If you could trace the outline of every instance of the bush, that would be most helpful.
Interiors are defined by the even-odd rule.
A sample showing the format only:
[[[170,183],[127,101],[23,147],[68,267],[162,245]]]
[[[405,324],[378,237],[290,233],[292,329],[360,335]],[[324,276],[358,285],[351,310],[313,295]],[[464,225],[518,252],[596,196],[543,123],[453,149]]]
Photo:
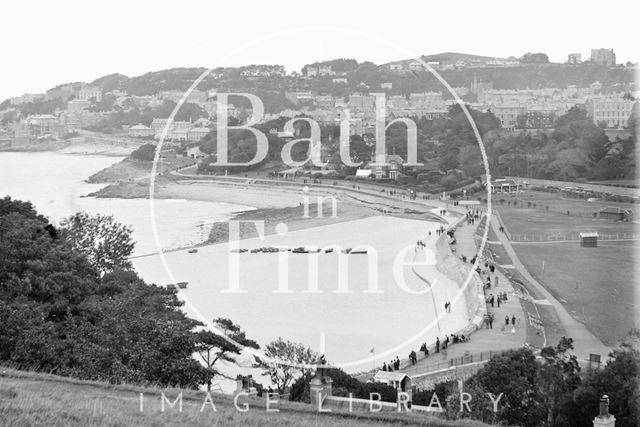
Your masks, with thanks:
[[[144,144],[137,149],[131,153],[130,157],[135,160],[142,161],[153,161],[155,157],[155,153],[156,149],[155,145],[151,144]]]
[[[394,387],[379,383],[364,383],[352,377],[340,369],[336,368],[329,368],[326,373],[332,380],[332,395],[345,397],[352,393],[354,398],[369,399],[371,393],[380,393],[382,401],[391,402],[396,402],[397,398],[397,393]],[[289,395],[289,399],[293,401],[300,401],[309,402],[309,383],[312,377],[311,374],[307,373],[296,380],[291,387]]]

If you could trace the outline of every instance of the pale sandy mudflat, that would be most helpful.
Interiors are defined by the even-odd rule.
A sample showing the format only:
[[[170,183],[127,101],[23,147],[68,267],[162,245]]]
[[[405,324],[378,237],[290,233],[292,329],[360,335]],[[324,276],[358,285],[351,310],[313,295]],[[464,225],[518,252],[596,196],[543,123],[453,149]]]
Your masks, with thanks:
[[[327,359],[334,363],[351,364],[347,370],[354,371],[371,368],[372,360],[353,365],[355,361],[371,357],[370,349],[375,346],[377,365],[398,355],[404,359],[412,348],[417,351],[421,342],[434,342],[437,335],[455,332],[466,326],[468,320],[463,297],[455,301],[452,313],[442,314],[445,300],[454,301],[459,288],[431,265],[416,266],[416,271],[429,280],[435,280],[433,299],[429,293],[415,295],[401,289],[392,272],[395,259],[404,247],[409,247],[403,261],[412,261],[416,255],[413,248],[417,239],[425,239],[429,248],[434,249],[436,223],[385,216],[377,216],[294,231],[284,235],[269,235],[262,241],[256,238],[239,241],[239,246],[248,249],[266,246],[285,246],[289,247],[338,245],[345,247],[368,245],[378,253],[377,268],[379,294],[365,293],[368,285],[367,271],[368,255],[348,255],[348,282],[350,293],[336,293],[339,279],[339,254],[318,254],[318,293],[306,293],[310,285],[309,262],[313,255],[288,253],[288,266],[280,271],[287,271],[290,293],[277,293],[279,281],[278,253],[239,254],[239,281],[243,294],[222,293],[229,285],[229,245],[224,243],[200,247],[196,254],[184,250],[163,254],[171,275],[163,265],[160,254],[134,259],[134,267],[145,280],[158,284],[186,281],[190,283],[183,294],[189,304],[185,309],[196,318],[229,317],[242,326],[250,337],[264,344],[280,336],[308,344],[317,351],[321,351],[321,334],[323,334]],[[413,274],[409,265],[402,268],[408,289],[424,292],[427,285]],[[417,252],[417,261],[425,259],[424,252]],[[436,322],[436,311],[442,317]],[[427,238],[428,230],[433,236]]]

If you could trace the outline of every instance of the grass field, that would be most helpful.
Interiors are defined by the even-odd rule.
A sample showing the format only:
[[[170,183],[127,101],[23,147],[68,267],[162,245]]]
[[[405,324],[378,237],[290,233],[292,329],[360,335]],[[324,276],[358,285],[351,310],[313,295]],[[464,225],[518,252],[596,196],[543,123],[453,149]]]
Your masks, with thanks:
[[[351,413],[334,409],[332,413],[319,414],[309,404],[281,401],[275,406],[280,412],[266,412],[266,400],[262,398],[243,399],[237,404],[249,403],[249,411],[243,413],[236,410],[231,397],[226,395],[212,394],[212,400],[216,408],[215,413],[209,403],[201,413],[206,393],[174,389],[166,390],[126,386],[119,386],[12,370],[0,367],[0,425],[5,426],[163,426],[314,426],[366,426],[389,425],[443,426],[460,426],[477,427],[486,425],[475,421],[448,421],[418,413],[400,413],[392,412],[372,413],[355,411]],[[179,393],[183,392],[183,411],[179,412],[177,403],[172,409],[167,405],[162,413],[160,404],[162,391],[172,403]],[[144,410],[140,412],[140,392],[144,397]]]
[[[600,241],[597,248],[581,248],[578,242],[514,242],[513,246],[528,271],[565,305],[574,318],[582,322],[607,345],[613,345],[632,328],[637,326],[637,314],[638,308],[635,304],[635,284],[640,272],[636,259],[640,245],[640,241]],[[518,194],[518,206],[498,205],[498,209],[507,228],[512,235],[540,236],[534,240],[549,240],[586,231],[596,231],[601,235],[629,235],[637,231],[637,224],[626,222],[617,222],[593,218],[592,212],[597,210],[602,204],[573,199],[563,199],[559,194],[532,192]],[[617,205],[632,209],[636,206],[606,203],[608,206]],[[536,209],[526,207],[529,201],[538,205]],[[514,196],[505,196],[506,200],[514,201]],[[551,206],[548,210],[539,206]]]

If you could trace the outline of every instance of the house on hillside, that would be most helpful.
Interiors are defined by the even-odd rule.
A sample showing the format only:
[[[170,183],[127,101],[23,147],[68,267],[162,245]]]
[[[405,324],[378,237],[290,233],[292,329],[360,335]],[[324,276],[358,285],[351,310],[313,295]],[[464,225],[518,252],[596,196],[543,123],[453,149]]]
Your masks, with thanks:
[[[194,159],[200,159],[206,157],[206,153],[202,152],[199,147],[198,145],[192,145],[186,148],[186,156]]]
[[[150,127],[140,124],[132,126],[128,129],[128,136],[131,137],[151,137],[155,135],[155,131]]]
[[[512,179],[497,179],[488,183],[488,190],[492,193],[511,193],[519,191],[523,185]]]
[[[608,219],[618,221],[631,221],[633,218],[633,211],[629,209],[623,209],[619,207],[601,207],[598,213],[598,217],[602,219]]]
[[[393,154],[395,155],[385,155],[383,161],[379,162],[377,160],[373,161],[368,164],[367,169],[371,170],[374,177],[378,179],[381,178],[386,178],[395,179],[402,173],[404,161],[401,156]]]

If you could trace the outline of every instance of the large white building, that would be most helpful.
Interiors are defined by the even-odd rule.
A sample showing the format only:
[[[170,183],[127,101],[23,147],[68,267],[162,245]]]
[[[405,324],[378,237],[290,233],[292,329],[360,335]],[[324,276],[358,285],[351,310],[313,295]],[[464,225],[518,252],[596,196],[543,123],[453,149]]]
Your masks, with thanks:
[[[590,99],[587,104],[588,112],[594,124],[605,123],[608,128],[626,128],[634,106],[637,101],[625,99],[618,95],[618,96],[595,97]]]

